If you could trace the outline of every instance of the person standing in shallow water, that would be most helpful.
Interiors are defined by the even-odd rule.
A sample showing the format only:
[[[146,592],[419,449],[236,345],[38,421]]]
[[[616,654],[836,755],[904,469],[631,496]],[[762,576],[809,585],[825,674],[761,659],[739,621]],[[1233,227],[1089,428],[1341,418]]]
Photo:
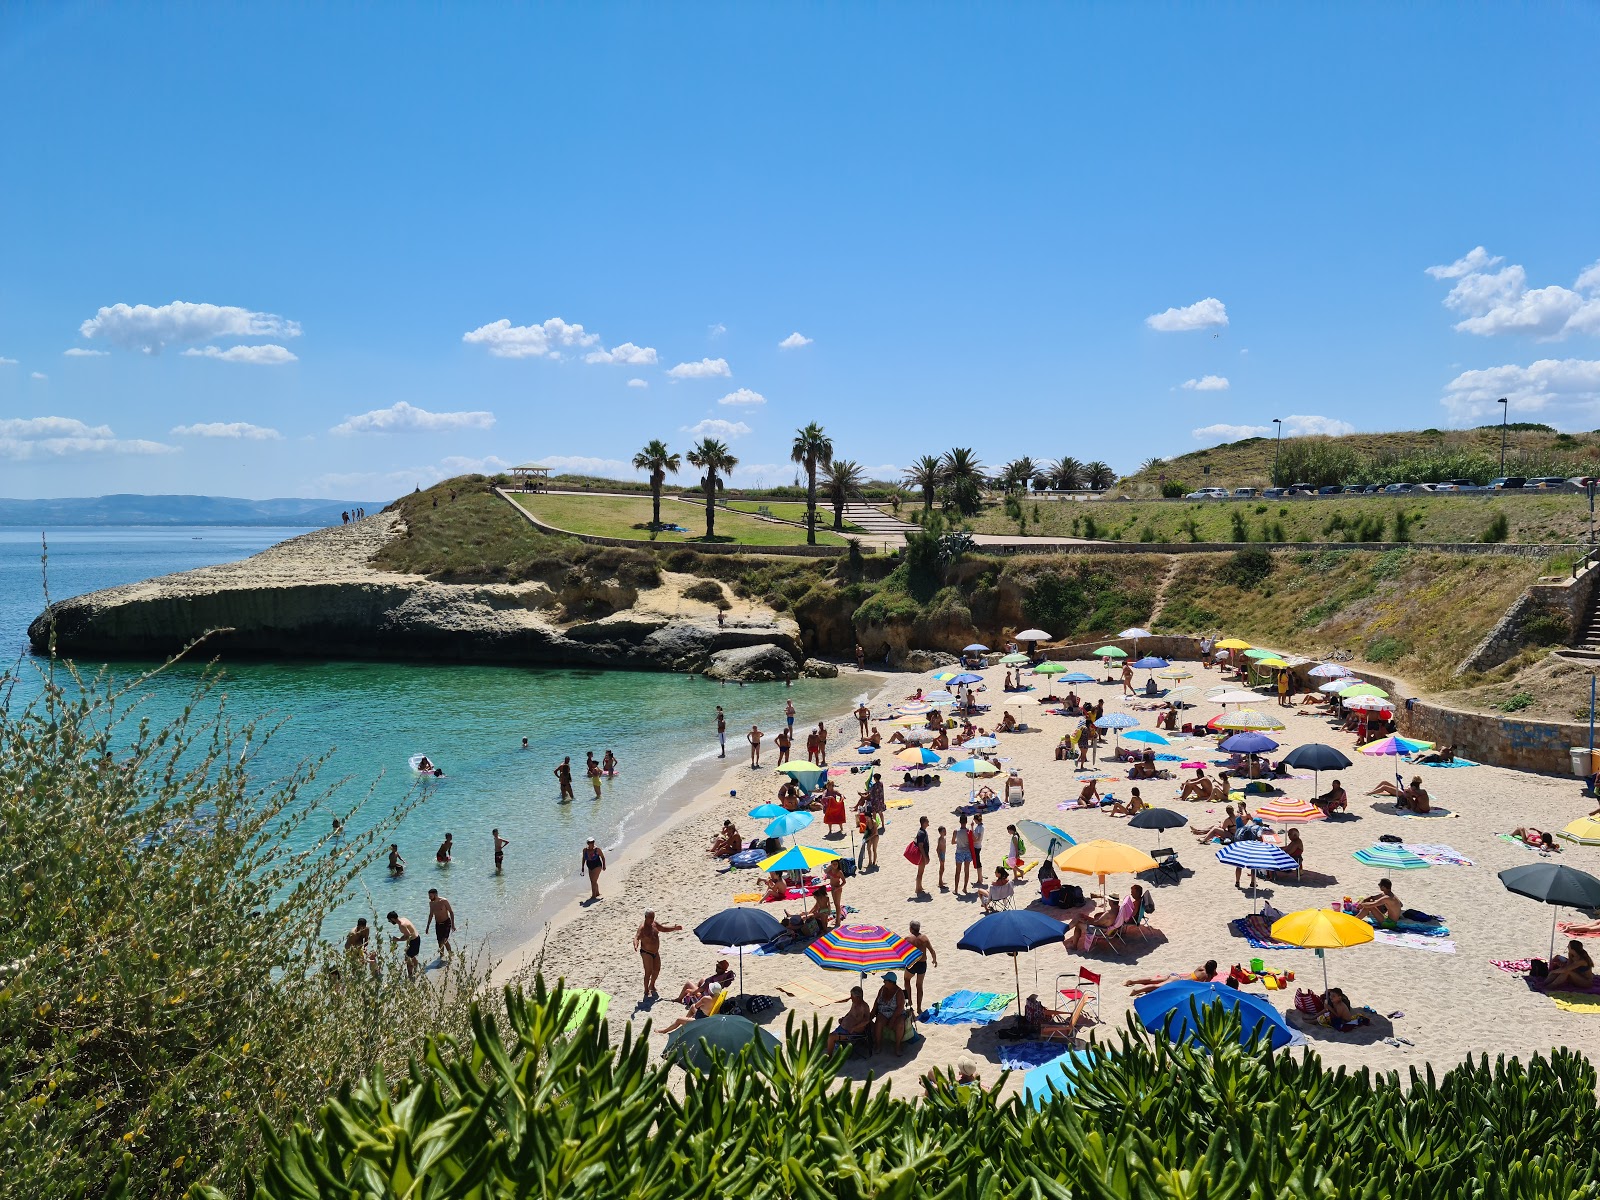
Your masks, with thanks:
[[[493,828],[492,832],[495,869],[496,874],[500,874],[503,868],[504,854],[505,847],[509,845],[509,840],[502,837],[497,827]]]
[[[404,873],[406,864],[398,849],[397,844],[391,843],[388,859],[388,869],[392,877],[396,878]]]
[[[726,717],[722,706],[718,705],[716,709],[716,728],[719,744],[719,758],[726,758]]]
[[[436,852],[436,863],[441,866],[446,866],[450,864],[453,858],[453,836],[450,832],[446,832],[442,843]]]
[[[574,798],[572,786],[572,773],[569,756],[563,758],[562,762],[554,769],[553,773],[558,782],[560,790],[560,802],[571,802]]]
[[[600,765],[591,751],[587,755],[586,773],[592,787],[595,800],[601,799],[602,779],[602,774]]]

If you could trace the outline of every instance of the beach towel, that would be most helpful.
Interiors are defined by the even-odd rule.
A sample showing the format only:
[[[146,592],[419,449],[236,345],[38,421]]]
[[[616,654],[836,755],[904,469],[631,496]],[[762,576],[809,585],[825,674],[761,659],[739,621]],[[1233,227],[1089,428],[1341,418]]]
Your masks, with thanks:
[[[1412,764],[1443,769],[1469,767],[1481,765],[1473,761],[1457,758],[1452,761],[1440,763],[1434,762],[1416,763]]]
[[[1567,1011],[1589,1014],[1600,1014],[1600,999],[1590,995],[1565,991],[1547,993],[1559,1009]]]
[[[1397,924],[1379,926],[1369,918],[1362,918],[1379,931],[1427,937],[1447,937],[1450,931],[1447,925],[1438,921],[1419,921],[1402,918]]]
[[[776,990],[796,999],[803,999],[819,1007],[845,1002],[850,998],[847,991],[804,980],[791,980],[775,985]]]
[[[1004,994],[988,992],[975,992],[964,989],[931,1004],[926,1015],[920,1018],[925,1023],[943,1025],[983,1025],[999,1021],[1017,998],[1015,994]]]
[[[1437,806],[1432,806],[1428,812],[1419,814],[1403,808],[1392,802],[1386,802],[1373,805],[1374,810],[1384,814],[1405,819],[1453,818],[1457,815],[1451,810]]]
[[[1048,1063],[1069,1053],[1071,1049],[1065,1041],[1019,1042],[1002,1044],[1000,1063],[1003,1070],[1027,1070]]]
[[[1474,861],[1445,844],[1402,843],[1402,848],[1422,858],[1432,866],[1450,866],[1471,867],[1475,865]]]
[[[1545,857],[1552,857],[1555,851],[1547,850],[1530,844],[1508,833],[1500,833],[1495,835],[1501,840],[1520,847]]]
[[[1456,952],[1454,940],[1447,937],[1434,937],[1411,932],[1400,932],[1388,930],[1375,930],[1374,941],[1381,944],[1440,953],[1452,954]]]
[[[743,893],[735,894],[732,898],[733,903],[741,903],[762,902],[766,894],[762,892],[754,892],[752,893]]]
[[[1571,923],[1562,923],[1558,928],[1563,936],[1581,938],[1600,938],[1600,930],[1588,929],[1575,933]]]
[[[1306,949],[1289,943],[1272,940],[1261,940],[1248,933],[1245,919],[1237,919],[1229,922],[1229,929],[1235,936],[1244,938],[1252,948],[1281,951],[1293,950],[1297,951]]]
[[[1588,988],[1578,988],[1570,985],[1553,991],[1546,989],[1544,978],[1528,975],[1525,980],[1530,990],[1544,994],[1556,995],[1565,993],[1600,996],[1600,977],[1596,978]]]
[[[1503,960],[1490,959],[1490,964],[1496,968],[1506,973],[1518,976],[1526,976],[1531,968],[1532,963],[1531,959]]]

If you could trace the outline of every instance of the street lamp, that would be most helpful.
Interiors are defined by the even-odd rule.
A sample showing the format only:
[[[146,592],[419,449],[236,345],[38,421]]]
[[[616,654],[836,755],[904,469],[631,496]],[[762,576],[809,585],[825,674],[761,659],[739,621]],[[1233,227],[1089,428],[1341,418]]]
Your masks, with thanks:
[[[1273,424],[1277,427],[1275,445],[1274,466],[1272,476],[1272,482],[1274,486],[1279,486],[1277,480],[1281,450],[1282,419],[1273,418]]]
[[[1500,471],[1502,478],[1505,473],[1505,464],[1507,425],[1509,407],[1507,398],[1501,398],[1496,402],[1503,406],[1502,413],[1502,442],[1500,456]]]

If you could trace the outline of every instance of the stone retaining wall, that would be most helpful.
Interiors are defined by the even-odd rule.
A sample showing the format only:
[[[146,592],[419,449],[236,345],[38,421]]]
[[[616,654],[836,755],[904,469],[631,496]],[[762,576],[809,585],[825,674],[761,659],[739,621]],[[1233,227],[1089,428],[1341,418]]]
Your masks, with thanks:
[[[1561,642],[1570,645],[1582,639],[1600,571],[1592,564],[1574,579],[1533,583],[1456,669],[1456,675],[1488,670],[1509,660],[1531,641],[1528,636],[1530,624],[1541,618],[1551,618],[1561,626]]]

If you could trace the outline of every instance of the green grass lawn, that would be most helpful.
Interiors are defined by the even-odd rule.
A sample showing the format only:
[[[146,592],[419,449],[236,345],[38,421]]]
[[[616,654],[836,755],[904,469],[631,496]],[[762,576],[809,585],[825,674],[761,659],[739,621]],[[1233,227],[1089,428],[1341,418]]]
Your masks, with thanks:
[[[742,512],[755,514],[764,508],[771,517],[804,524],[806,519],[806,508],[803,502],[730,501],[727,507]],[[832,529],[833,515],[831,506],[819,504],[817,511],[817,527],[819,532]],[[844,531],[848,534],[862,534],[867,531],[847,520],[844,524]]]
[[[1579,494],[1430,496],[1425,494],[1402,497],[1343,497],[1294,500],[1209,501],[1205,502],[1025,500],[1022,505],[1027,535],[1084,537],[1098,540],[1169,543],[1251,541],[1319,542],[1324,541],[1410,541],[1444,543],[1490,541],[1496,516],[1505,516],[1507,542],[1546,544],[1585,540],[1589,521],[1587,499]],[[974,532],[1018,536],[1019,524],[996,505],[972,520]],[[1407,538],[1396,538],[1396,514],[1404,514]],[[1243,521],[1243,539],[1233,518]]]
[[[517,494],[513,498],[542,523],[574,533],[637,540],[650,540],[651,501],[647,495],[639,498],[566,494]],[[717,538],[731,538],[741,544],[765,546],[804,545],[805,531],[797,527],[758,520],[739,512],[718,508],[715,525]],[[687,527],[688,533],[657,531],[653,540],[663,544],[698,542],[704,533],[704,506],[662,499],[662,521]],[[817,544],[841,546],[846,542],[840,536],[818,529]]]

